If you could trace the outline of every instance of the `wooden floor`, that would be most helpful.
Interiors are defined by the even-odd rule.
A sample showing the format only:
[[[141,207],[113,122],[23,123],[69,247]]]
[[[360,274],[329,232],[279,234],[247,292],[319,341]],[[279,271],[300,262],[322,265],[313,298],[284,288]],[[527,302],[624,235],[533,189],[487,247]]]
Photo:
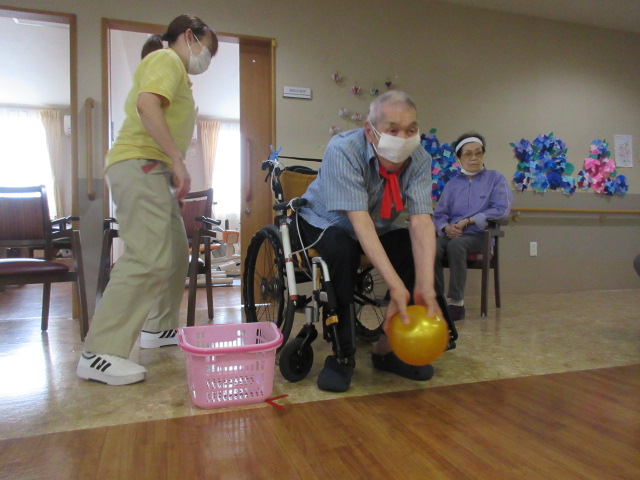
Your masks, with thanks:
[[[226,410],[204,415],[19,438],[0,441],[0,478],[24,479],[171,479],[492,479],[592,479],[640,479],[640,365],[629,366],[483,382],[418,390],[289,405],[280,410],[267,405],[253,410]]]
[[[149,369],[148,381],[127,387],[110,387],[77,379],[75,368],[82,345],[77,338],[77,323],[70,318],[70,290],[55,290],[49,332],[40,333],[40,289],[23,287],[0,292],[0,479],[151,479],[155,480],[228,479],[460,479],[573,480],[640,479],[640,290],[505,296],[501,310],[490,309],[489,318],[480,319],[478,299],[470,298],[466,320],[457,323],[460,336],[458,347],[439,358],[433,380],[415,383],[371,368],[366,347],[359,347],[358,365],[349,393],[332,395],[319,391],[314,384],[328,346],[316,344],[318,360],[308,378],[292,385],[276,373],[273,395],[286,394],[279,410],[265,403],[226,409],[201,410],[191,405],[186,384],[184,358],[179,349],[133,350],[132,357]],[[238,286],[213,289],[217,323],[242,322]],[[196,322],[207,322],[205,297],[200,293]],[[603,304],[616,315],[602,315]],[[180,320],[185,322],[185,301]]]

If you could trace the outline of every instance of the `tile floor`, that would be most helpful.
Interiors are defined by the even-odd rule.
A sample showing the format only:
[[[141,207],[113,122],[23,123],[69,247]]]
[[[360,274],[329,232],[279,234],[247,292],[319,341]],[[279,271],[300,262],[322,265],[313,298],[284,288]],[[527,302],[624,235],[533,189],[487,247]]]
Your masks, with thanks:
[[[315,363],[307,378],[294,385],[284,380],[276,369],[273,395],[289,395],[278,402],[284,405],[333,398],[346,395],[363,395],[505,378],[634,364],[640,363],[640,289],[535,295],[503,295],[503,306],[500,310],[490,309],[488,318],[479,318],[479,298],[467,298],[467,318],[457,323],[459,338],[457,348],[446,353],[435,362],[436,374],[432,381],[421,383],[374,371],[369,360],[370,346],[360,345],[351,390],[346,394],[332,394],[319,391],[315,385],[316,377],[329,350],[328,345],[320,339],[314,343]],[[134,349],[130,357],[148,368],[148,378],[144,383],[123,387],[112,387],[76,379],[75,369],[81,348],[76,321],[70,319],[69,293],[67,285],[54,285],[49,332],[40,332],[40,286],[9,288],[0,294],[0,438],[11,438],[53,432],[209,413],[217,410],[202,410],[192,405],[187,388],[184,355],[178,347],[149,350]],[[239,287],[214,287],[215,323],[243,321]],[[206,305],[203,292],[199,292],[197,324],[206,323]],[[239,408],[273,408],[264,403]],[[182,325],[186,317],[186,301],[183,300]]]

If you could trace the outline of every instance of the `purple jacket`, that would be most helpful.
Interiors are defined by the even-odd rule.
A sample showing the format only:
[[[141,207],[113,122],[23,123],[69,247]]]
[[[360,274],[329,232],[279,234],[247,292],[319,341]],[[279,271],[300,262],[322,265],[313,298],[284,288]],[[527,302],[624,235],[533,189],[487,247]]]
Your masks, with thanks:
[[[505,217],[509,214],[512,198],[511,190],[506,179],[500,172],[484,168],[470,179],[461,173],[453,178],[445,185],[443,192],[435,210],[433,218],[438,235],[444,236],[443,228],[464,218],[471,217],[476,222],[464,230],[464,235],[471,235],[480,234],[487,225],[487,219],[497,219]]]

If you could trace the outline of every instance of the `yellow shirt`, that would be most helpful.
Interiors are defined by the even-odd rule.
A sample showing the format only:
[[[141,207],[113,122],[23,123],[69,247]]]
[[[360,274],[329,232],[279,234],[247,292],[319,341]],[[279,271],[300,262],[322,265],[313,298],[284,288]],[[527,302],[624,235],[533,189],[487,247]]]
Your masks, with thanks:
[[[124,104],[126,117],[116,140],[107,155],[105,170],[117,162],[137,158],[155,160],[165,163],[172,168],[172,160],[163,152],[144,127],[138,113],[136,105],[140,93],[153,93],[163,97],[163,109],[165,118],[172,136],[177,146],[184,156],[191,140],[196,118],[196,110],[189,78],[182,61],[174,50],[168,48],[153,52],[143,59],[137,68],[133,80],[133,85]]]

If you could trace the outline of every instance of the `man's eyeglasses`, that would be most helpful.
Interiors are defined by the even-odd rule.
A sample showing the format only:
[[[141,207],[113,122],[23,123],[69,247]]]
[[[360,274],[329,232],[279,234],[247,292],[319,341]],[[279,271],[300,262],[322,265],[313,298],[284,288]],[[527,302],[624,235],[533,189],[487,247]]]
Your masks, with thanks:
[[[478,150],[474,152],[466,151],[461,154],[461,158],[465,160],[469,160],[473,158],[474,157],[483,158],[484,154],[483,150]]]

